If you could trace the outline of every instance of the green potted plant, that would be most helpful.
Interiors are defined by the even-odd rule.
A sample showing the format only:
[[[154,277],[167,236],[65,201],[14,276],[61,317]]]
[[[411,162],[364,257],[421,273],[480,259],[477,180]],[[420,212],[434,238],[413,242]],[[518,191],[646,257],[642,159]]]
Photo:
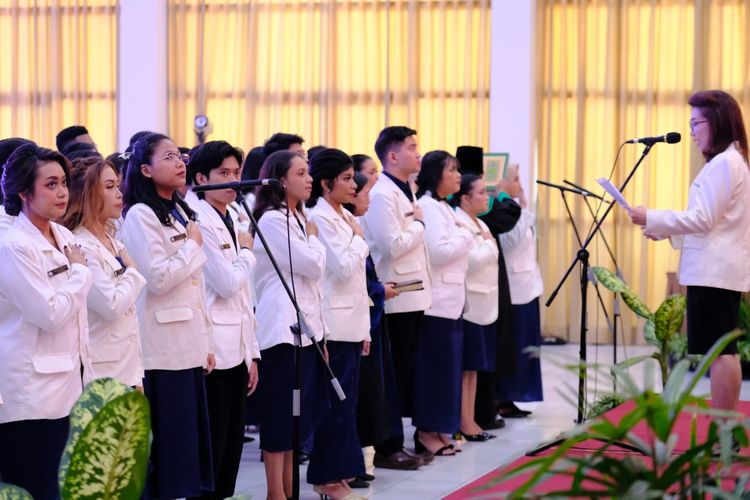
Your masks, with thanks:
[[[583,498],[670,498],[703,499],[710,494],[715,498],[727,498],[726,492],[720,491],[717,486],[722,469],[715,466],[717,458],[713,455],[719,450],[721,466],[727,467],[734,463],[749,464],[750,459],[736,454],[731,447],[733,438],[742,446],[748,446],[747,431],[750,425],[743,415],[710,408],[705,398],[693,396],[692,392],[711,364],[726,346],[741,335],[739,330],[723,336],[701,360],[695,372],[689,372],[690,360],[684,359],[676,364],[668,376],[662,392],[656,393],[649,389],[641,391],[626,371],[618,366],[613,367],[626,398],[633,401],[633,407],[617,422],[602,418],[593,419],[574,428],[551,454],[533,459],[496,478],[481,489],[487,489],[522,474],[529,474],[526,482],[510,494],[510,498],[543,497]],[[679,416],[683,411],[715,417],[709,425],[708,435],[702,440],[697,437],[695,417],[691,423],[690,448],[682,453],[672,453],[677,442],[674,432]],[[571,485],[552,492],[540,493],[533,489],[554,474],[572,477]],[[602,441],[601,448],[586,455],[572,455],[567,452],[577,444],[590,439]],[[638,449],[643,456],[606,455],[607,451],[618,450],[622,443]],[[737,496],[730,498],[747,498],[746,479],[738,483]],[[634,431],[636,426],[645,424],[650,438],[638,437]]]
[[[666,383],[671,362],[676,359],[682,359],[687,353],[687,342],[685,336],[680,333],[686,309],[686,298],[682,295],[676,294],[666,298],[655,312],[651,312],[644,302],[633,292],[628,288],[626,284],[608,269],[601,267],[593,267],[592,270],[601,284],[612,292],[619,293],[628,307],[639,316],[645,318],[644,337],[647,342],[658,349],[652,355],[633,358],[636,363],[647,359],[656,359],[660,365],[662,384]]]
[[[140,498],[144,488],[151,441],[150,407],[147,400],[143,394],[111,378],[101,378],[89,383],[71,410],[69,436],[62,456],[58,475],[62,499],[123,499]],[[32,497],[24,490],[11,485],[0,484],[0,500],[26,500]]]

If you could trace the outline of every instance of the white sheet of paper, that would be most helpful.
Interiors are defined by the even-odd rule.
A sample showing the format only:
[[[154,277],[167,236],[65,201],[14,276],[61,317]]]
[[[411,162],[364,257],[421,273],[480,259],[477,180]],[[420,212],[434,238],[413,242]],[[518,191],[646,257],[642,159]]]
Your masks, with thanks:
[[[619,189],[612,184],[608,179],[604,178],[597,179],[597,183],[601,185],[610,196],[627,211],[630,212],[632,208],[625,199]]]

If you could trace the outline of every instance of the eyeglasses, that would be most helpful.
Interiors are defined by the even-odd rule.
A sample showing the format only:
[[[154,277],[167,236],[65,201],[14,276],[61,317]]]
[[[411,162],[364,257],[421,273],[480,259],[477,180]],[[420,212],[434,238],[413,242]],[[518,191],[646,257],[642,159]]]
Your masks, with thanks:
[[[709,120],[701,120],[697,121],[690,121],[689,125],[692,132],[693,131],[694,131],[697,125],[703,123],[705,123]]]
[[[180,161],[186,165],[190,162],[190,156],[187,154],[181,154],[170,152],[163,157],[154,161],[168,160],[174,162]]]

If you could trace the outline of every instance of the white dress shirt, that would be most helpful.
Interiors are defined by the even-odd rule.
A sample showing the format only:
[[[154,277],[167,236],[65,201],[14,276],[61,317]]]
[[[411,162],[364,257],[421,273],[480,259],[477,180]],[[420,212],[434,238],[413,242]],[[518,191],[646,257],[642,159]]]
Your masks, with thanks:
[[[253,251],[248,248],[237,248],[227,227],[217,211],[206,200],[199,200],[195,207],[198,213],[203,241],[203,250],[207,256],[207,261],[203,269],[206,292],[206,302],[208,313],[213,324],[213,332],[216,355],[216,368],[224,370],[235,367],[245,361],[249,368],[252,360],[260,358],[259,348],[255,335],[255,321],[251,293],[251,280],[256,261]],[[234,237],[238,237],[238,221],[233,216]]]
[[[648,209],[646,231],[652,234],[666,236],[684,236],[679,271],[679,283],[685,286],[704,286],[744,292],[750,290],[750,172],[743,158],[734,145],[730,145],[727,149],[710,160],[701,170],[690,187],[687,210],[683,211]]]
[[[464,319],[479,325],[488,325],[497,320],[499,312],[499,296],[498,275],[499,265],[498,261],[499,255],[498,243],[494,238],[486,239],[482,234],[490,232],[488,226],[481,220],[470,215],[459,207],[456,211],[456,215],[460,224],[471,232],[473,236],[473,245],[469,253],[468,271],[466,277],[466,301],[463,314]]]
[[[106,247],[86,227],[78,227],[74,233],[86,254],[88,266],[92,274],[93,283],[87,298],[89,333],[89,353],[98,377],[112,377],[129,386],[141,386],[143,377],[143,362],[138,321],[136,310],[136,301],[146,282],[143,276],[134,268],[130,267],[125,269]],[[110,238],[112,244],[118,252],[125,246],[121,243]]]
[[[214,353],[212,333],[204,297],[202,269],[207,259],[200,245],[195,241],[187,237],[185,228],[170,215],[170,226],[163,225],[149,206],[139,203],[129,209],[122,228],[123,242],[141,274],[145,277],[147,285],[138,298],[137,305],[145,370],[186,370],[206,365],[208,354]]]
[[[517,305],[527,304],[542,294],[543,286],[541,271],[537,261],[537,246],[535,222],[535,213],[523,208],[518,221],[511,231],[498,235],[505,259],[512,304]]]
[[[354,219],[353,215],[343,208],[341,214],[337,213],[329,203],[321,197],[310,213],[310,217],[318,226],[319,238],[326,250],[326,266],[323,284],[323,314],[329,330],[327,340],[350,342],[359,342],[370,339],[369,297],[367,293],[366,270],[366,259],[370,249],[364,239],[354,234],[352,229],[345,219]]]
[[[395,313],[423,311],[429,307],[431,299],[431,277],[425,245],[425,229],[423,223],[415,220],[413,215],[414,205],[394,182],[386,175],[381,174],[370,192],[370,207],[362,218],[365,234],[377,272],[382,282],[394,282],[398,283],[418,279],[423,282],[424,290],[406,292],[385,302],[385,313]]]
[[[67,416],[82,391],[82,384],[94,379],[87,351],[88,329],[86,314],[86,299],[91,283],[91,273],[85,265],[71,264],[62,252],[51,244],[22,212],[11,229],[3,235],[0,245],[0,368],[0,390],[5,401],[0,408],[0,423],[37,419],[57,419]],[[75,244],[74,236],[64,227],[50,222],[52,232],[59,248]],[[84,367],[83,382],[81,375],[81,363]]]
[[[469,252],[473,244],[473,236],[471,232],[460,225],[453,209],[444,201],[436,201],[428,192],[418,200],[424,212],[425,222],[425,241],[433,278],[431,303],[425,314],[435,317],[457,319],[461,316],[465,303],[465,281],[468,269]]]
[[[297,301],[303,314],[317,341],[322,341],[326,332],[322,312],[321,283],[326,265],[326,250],[315,235],[307,235],[294,215],[290,214],[287,219],[286,208],[279,210],[267,210],[261,217],[258,224],[269,245],[270,249],[280,268],[284,279],[291,289],[293,280]],[[296,312],[257,235],[252,248],[257,260],[255,272],[255,292],[259,298],[256,310],[257,328],[256,333],[261,351],[282,343],[294,344],[294,339],[290,327],[298,322]],[[311,345],[310,338],[302,334],[302,346]],[[291,267],[290,262],[289,245],[291,245]],[[300,221],[304,220],[299,213]]]

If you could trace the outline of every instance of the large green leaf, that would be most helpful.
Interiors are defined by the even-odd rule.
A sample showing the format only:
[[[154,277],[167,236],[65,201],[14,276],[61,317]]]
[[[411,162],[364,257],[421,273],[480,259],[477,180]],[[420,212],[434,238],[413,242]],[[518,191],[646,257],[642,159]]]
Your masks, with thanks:
[[[0,500],[33,500],[33,498],[29,492],[24,489],[14,485],[2,483],[0,483]]]
[[[623,281],[608,269],[600,266],[595,266],[591,268],[597,279],[604,287],[613,292],[620,293],[625,290],[627,290],[627,287]]]
[[[132,391],[109,402],[96,414],[80,435],[70,460],[68,470],[61,487],[61,498],[66,499],[121,499],[140,498],[144,488],[150,443],[150,412],[148,402],[143,394]]]
[[[72,453],[81,434],[94,417],[106,404],[127,393],[133,391],[133,389],[112,378],[101,378],[90,382],[72,408],[70,416],[70,428],[67,443],[61,459],[58,475],[58,479],[61,486],[67,473]]]
[[[644,302],[633,292],[628,289],[621,291],[620,293],[624,301],[629,308],[638,315],[646,319],[653,319],[653,315]]]
[[[666,298],[654,315],[655,335],[660,342],[670,338],[673,333],[678,332],[682,325],[686,306],[686,298],[682,295],[676,294]]]
[[[661,348],[661,342],[657,339],[655,331],[655,326],[654,321],[649,319],[646,322],[644,326],[644,338],[649,344],[658,348]]]

